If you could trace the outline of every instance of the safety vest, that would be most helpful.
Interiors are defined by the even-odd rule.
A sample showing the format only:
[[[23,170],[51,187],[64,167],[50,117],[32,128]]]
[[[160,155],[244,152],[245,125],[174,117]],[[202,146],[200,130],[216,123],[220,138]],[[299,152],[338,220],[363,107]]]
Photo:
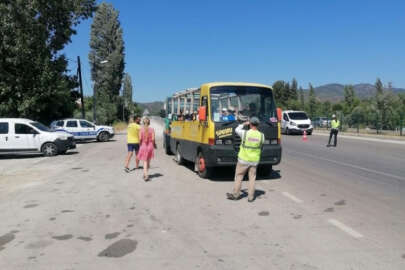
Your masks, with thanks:
[[[256,130],[248,130],[248,131],[244,133],[244,137],[242,138],[242,142],[240,146],[240,150],[238,156],[238,158],[242,160],[247,162],[251,162],[255,163],[260,161],[261,152],[262,144],[263,146],[264,135],[260,132]]]
[[[331,122],[331,126],[333,129],[337,129],[338,128],[340,124],[339,120],[332,120]]]

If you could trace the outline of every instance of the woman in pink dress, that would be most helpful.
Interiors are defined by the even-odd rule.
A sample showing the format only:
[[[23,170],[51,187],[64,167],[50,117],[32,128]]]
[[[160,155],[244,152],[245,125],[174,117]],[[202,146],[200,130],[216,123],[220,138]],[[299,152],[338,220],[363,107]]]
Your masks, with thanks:
[[[140,138],[140,146],[138,154],[138,159],[143,161],[144,176],[143,177],[145,181],[148,181],[149,179],[148,171],[150,166],[150,162],[151,160],[154,156],[155,134],[154,129],[150,127],[150,119],[146,117],[145,117],[143,121],[143,127],[140,131],[139,140]]]

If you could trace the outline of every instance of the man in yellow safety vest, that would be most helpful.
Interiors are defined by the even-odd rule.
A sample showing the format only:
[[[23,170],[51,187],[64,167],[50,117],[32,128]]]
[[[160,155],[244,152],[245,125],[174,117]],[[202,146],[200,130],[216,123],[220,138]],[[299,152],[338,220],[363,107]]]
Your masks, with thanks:
[[[257,167],[260,161],[261,152],[264,141],[264,134],[258,131],[259,119],[256,117],[252,117],[249,121],[245,123],[238,126],[235,130],[236,134],[242,138],[240,149],[238,155],[238,160],[236,168],[235,177],[235,182],[234,186],[233,193],[227,193],[227,198],[231,200],[239,200],[242,181],[246,173],[248,172],[249,177],[248,198],[248,202],[253,202],[255,198],[255,183],[256,177]],[[243,128],[248,125],[250,126],[250,130],[244,130]]]
[[[332,116],[331,126],[330,135],[327,147],[329,147],[333,145],[329,144],[331,143],[332,136],[334,136],[334,144],[333,146],[336,147],[337,143],[337,139],[338,129],[340,125],[340,121],[336,119],[336,115],[334,113]]]

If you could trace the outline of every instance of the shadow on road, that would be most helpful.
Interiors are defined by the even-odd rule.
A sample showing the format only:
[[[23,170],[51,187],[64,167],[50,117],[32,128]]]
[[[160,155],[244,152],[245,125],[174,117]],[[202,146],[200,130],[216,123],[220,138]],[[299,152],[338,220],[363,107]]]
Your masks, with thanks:
[[[263,190],[257,189],[255,189],[255,196],[254,194],[255,199],[259,199],[262,196],[266,194],[267,193]],[[242,189],[241,192],[241,199],[248,197],[248,193],[247,189]]]
[[[12,153],[8,154],[1,154],[0,156],[0,160],[1,160],[23,159],[40,158],[42,158],[44,157],[42,153],[27,153],[29,154],[21,153]],[[59,154],[56,156],[67,156],[79,154],[79,152],[77,151],[68,151],[67,153],[63,154]],[[50,158],[52,158],[51,156]]]
[[[163,175],[159,173],[155,173],[150,175],[149,176],[149,180],[151,181],[155,179],[156,178],[162,177]]]
[[[77,151],[69,151],[64,154],[61,155],[63,156],[67,156],[79,154],[79,152]]]
[[[233,167],[218,167],[214,169],[213,177],[212,175],[208,180],[215,181],[232,181],[234,180],[235,172],[235,168]],[[280,170],[273,170],[270,175],[265,175],[261,172],[260,168],[257,173],[256,181],[260,181],[275,180],[281,179],[281,177]],[[194,171],[194,163],[190,162],[185,162],[187,163],[183,166],[185,167],[192,171]],[[246,175],[244,179],[244,181],[248,180],[247,175]]]
[[[15,154],[4,154],[0,155],[0,160],[13,159],[20,159],[35,158],[39,158],[44,157],[42,153],[32,154],[17,154],[13,153]]]

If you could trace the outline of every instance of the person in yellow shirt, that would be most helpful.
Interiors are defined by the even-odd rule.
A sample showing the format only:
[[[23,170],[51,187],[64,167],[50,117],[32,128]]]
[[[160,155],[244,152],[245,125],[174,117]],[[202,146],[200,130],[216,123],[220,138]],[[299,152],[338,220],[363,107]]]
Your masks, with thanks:
[[[129,120],[129,124],[127,128],[127,143],[128,153],[125,162],[125,167],[124,169],[126,173],[130,172],[129,165],[130,160],[133,155],[134,150],[135,152],[135,159],[136,165],[135,169],[138,169],[139,165],[139,161],[137,157],[137,156],[139,149],[139,138],[140,124],[141,118],[138,116],[135,117],[135,122],[133,117],[131,116]]]

